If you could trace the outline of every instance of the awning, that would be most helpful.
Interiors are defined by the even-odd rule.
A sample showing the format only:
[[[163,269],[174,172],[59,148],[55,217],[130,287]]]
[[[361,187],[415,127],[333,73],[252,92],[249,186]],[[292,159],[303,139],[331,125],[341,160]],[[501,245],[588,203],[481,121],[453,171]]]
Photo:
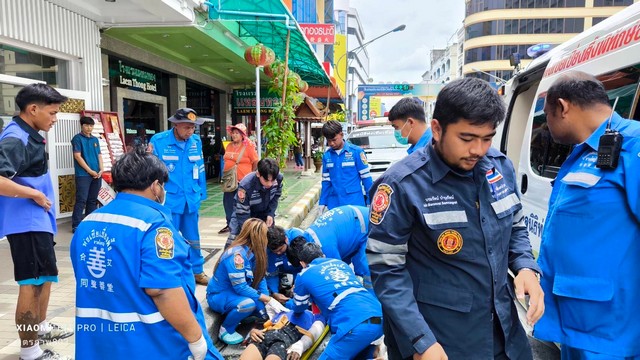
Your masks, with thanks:
[[[309,96],[313,97],[321,101],[326,103],[328,97],[330,102],[342,102],[342,95],[339,88],[332,85],[327,86],[310,86],[308,90],[305,93]]]
[[[281,0],[221,0],[208,2],[210,20],[219,21],[235,33],[235,35],[249,43],[251,38],[271,48],[281,60],[285,60],[287,33],[291,29],[290,37],[289,68],[299,74],[311,87],[315,86],[326,87],[334,87],[322,65],[317,58],[311,45],[307,40],[290,11]],[[323,97],[326,98],[326,91]]]

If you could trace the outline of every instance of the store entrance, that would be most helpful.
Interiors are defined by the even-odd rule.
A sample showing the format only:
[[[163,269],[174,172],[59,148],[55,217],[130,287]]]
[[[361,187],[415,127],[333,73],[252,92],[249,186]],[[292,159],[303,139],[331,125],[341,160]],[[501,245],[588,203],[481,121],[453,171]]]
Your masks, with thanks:
[[[124,98],[123,101],[123,114],[125,142],[128,152],[133,146],[140,145],[146,146],[153,135],[160,131],[160,104]]]

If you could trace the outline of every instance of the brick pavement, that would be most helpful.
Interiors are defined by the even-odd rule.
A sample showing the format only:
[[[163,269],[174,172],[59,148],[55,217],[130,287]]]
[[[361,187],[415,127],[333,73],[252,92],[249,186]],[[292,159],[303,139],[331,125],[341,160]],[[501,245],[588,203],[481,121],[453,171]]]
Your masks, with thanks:
[[[75,281],[69,253],[69,245],[72,236],[69,219],[59,221],[58,233],[55,238],[57,259],[60,274],[58,284],[53,284],[48,312],[48,320],[64,328],[73,329],[75,312]],[[8,241],[0,239],[0,275],[0,360],[8,359],[17,360],[19,353],[19,342],[14,319],[18,291],[18,287],[13,278],[13,270]],[[320,175],[316,174],[300,177],[299,171],[285,170],[287,185],[291,190],[286,198],[281,201],[276,218],[276,223],[285,227],[298,226],[317,201],[320,189]],[[200,217],[201,244],[206,261],[204,268],[207,274],[211,274],[220,249],[224,246],[227,236],[216,234],[225,224],[224,211],[219,212],[222,207],[220,188],[217,183],[210,183],[208,187],[209,200],[203,207],[209,212],[218,212],[213,216],[204,216]],[[57,343],[47,344],[42,348],[50,348],[62,354],[73,358],[75,346],[75,335]],[[206,295],[204,286],[197,286],[196,297],[202,302]]]

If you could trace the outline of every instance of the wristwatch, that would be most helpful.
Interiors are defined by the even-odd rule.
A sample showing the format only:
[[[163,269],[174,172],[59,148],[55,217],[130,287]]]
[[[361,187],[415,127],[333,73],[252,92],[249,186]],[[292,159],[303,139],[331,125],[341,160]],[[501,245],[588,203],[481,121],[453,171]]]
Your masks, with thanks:
[[[539,282],[541,277],[541,276],[539,272],[533,269],[529,268],[522,268],[517,272],[520,273],[522,271],[529,271],[533,272],[538,280]]]

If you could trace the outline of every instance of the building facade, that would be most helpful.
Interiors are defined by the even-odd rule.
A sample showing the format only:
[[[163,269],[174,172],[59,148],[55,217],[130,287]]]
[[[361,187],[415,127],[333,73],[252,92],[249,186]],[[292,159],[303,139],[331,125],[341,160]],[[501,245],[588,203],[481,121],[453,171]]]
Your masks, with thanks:
[[[466,10],[464,24],[463,66],[462,71],[463,76],[476,76],[491,82],[501,79],[507,80],[513,75],[514,67],[510,62],[510,56],[515,53],[520,54],[521,66],[525,66],[531,59],[527,54],[527,48],[537,44],[559,44],[582,32],[625,7],[632,4],[635,0],[466,0]]]

